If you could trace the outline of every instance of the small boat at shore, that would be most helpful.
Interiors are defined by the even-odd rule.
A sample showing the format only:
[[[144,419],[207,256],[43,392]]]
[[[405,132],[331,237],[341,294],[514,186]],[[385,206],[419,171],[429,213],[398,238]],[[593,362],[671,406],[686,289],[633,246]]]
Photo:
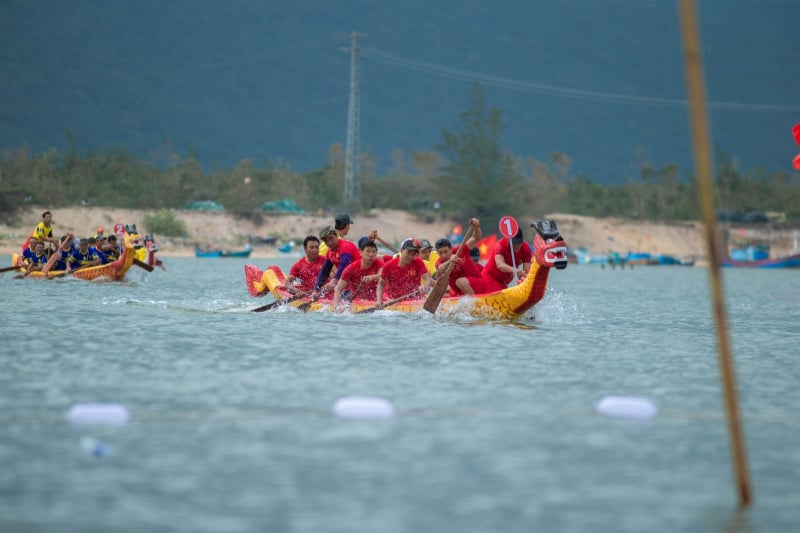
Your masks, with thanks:
[[[566,244],[552,221],[541,221],[531,224],[537,231],[533,242],[534,254],[530,271],[521,283],[496,292],[471,296],[443,296],[436,314],[464,313],[477,318],[492,320],[516,320],[544,298],[551,268],[564,269],[568,264]],[[323,311],[331,309],[332,302],[330,297],[311,302],[306,299],[292,299],[292,295],[283,289],[286,277],[281,269],[274,265],[263,271],[252,265],[245,265],[245,276],[248,292],[255,297],[270,294],[277,300],[290,300],[285,305],[308,311]],[[426,299],[420,296],[397,301],[393,300],[382,309],[398,312],[415,313],[422,310]],[[376,310],[376,301],[356,299],[349,303],[350,313],[361,313]]]
[[[195,247],[195,256],[205,258],[234,257],[246,258],[249,257],[252,251],[250,244],[247,244],[243,250],[236,250],[232,251],[228,250],[210,249],[204,249],[197,245]]]
[[[755,260],[737,260],[729,258],[725,258],[721,261],[723,267],[761,268],[800,268],[800,254],[792,255],[778,258]]]
[[[769,245],[763,244],[752,244],[745,246],[732,248],[730,252],[730,256],[722,260],[722,266],[727,267],[756,268],[800,268],[800,254],[797,250],[797,237],[795,234],[795,249],[792,255],[774,258],[769,258],[770,249]]]

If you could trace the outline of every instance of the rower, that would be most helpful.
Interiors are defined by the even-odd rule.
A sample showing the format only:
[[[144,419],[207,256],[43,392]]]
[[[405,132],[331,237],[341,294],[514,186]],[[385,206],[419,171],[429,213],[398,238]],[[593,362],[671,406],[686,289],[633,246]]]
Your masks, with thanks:
[[[308,235],[303,242],[303,248],[306,255],[300,259],[292,266],[284,284],[284,289],[288,292],[295,295],[307,293],[313,291],[315,283],[320,272],[325,263],[325,257],[320,256],[320,241],[315,235]]]
[[[376,301],[378,306],[382,305],[385,292],[391,300],[412,293],[416,290],[426,291],[430,288],[432,279],[423,261],[418,257],[421,247],[421,242],[413,238],[407,238],[401,243],[400,255],[385,263],[381,273],[381,277],[376,292]]]

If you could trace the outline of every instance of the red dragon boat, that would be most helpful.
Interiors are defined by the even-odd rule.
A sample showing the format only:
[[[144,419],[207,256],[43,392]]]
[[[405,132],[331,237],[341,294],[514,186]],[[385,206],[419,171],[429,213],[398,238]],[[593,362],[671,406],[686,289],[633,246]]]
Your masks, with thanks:
[[[522,316],[544,297],[551,269],[565,269],[568,263],[566,243],[559,233],[554,221],[547,220],[530,223],[536,232],[533,242],[533,259],[530,271],[521,283],[496,292],[471,296],[444,296],[437,309],[437,314],[447,315],[465,313],[473,317],[492,320],[514,320]],[[286,276],[278,266],[273,265],[263,271],[252,265],[245,265],[245,276],[248,292],[253,296],[271,295],[277,300],[289,300],[284,304],[307,311],[318,311],[331,310],[332,302],[331,296],[311,302],[306,299],[292,299],[292,295],[283,289]],[[380,308],[398,312],[416,313],[423,309],[425,297],[416,297],[393,302]],[[349,305],[349,311],[355,313],[376,310],[376,301],[355,299]]]

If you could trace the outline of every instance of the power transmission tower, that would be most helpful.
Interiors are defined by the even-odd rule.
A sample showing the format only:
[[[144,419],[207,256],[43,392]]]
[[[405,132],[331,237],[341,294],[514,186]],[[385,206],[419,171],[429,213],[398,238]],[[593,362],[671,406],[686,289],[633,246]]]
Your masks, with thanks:
[[[361,188],[358,155],[359,150],[358,146],[360,134],[359,69],[359,35],[356,31],[351,34],[351,47],[350,88],[348,114],[348,121],[345,158],[344,201],[347,206],[355,206],[360,202]]]

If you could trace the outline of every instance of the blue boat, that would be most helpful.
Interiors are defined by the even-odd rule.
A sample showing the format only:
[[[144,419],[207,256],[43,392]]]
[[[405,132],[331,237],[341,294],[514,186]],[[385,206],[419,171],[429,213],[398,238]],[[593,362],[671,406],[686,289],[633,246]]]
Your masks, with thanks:
[[[727,267],[763,268],[800,268],[800,254],[791,255],[779,258],[755,260],[737,260],[730,258],[726,258],[722,260],[722,266]]]

